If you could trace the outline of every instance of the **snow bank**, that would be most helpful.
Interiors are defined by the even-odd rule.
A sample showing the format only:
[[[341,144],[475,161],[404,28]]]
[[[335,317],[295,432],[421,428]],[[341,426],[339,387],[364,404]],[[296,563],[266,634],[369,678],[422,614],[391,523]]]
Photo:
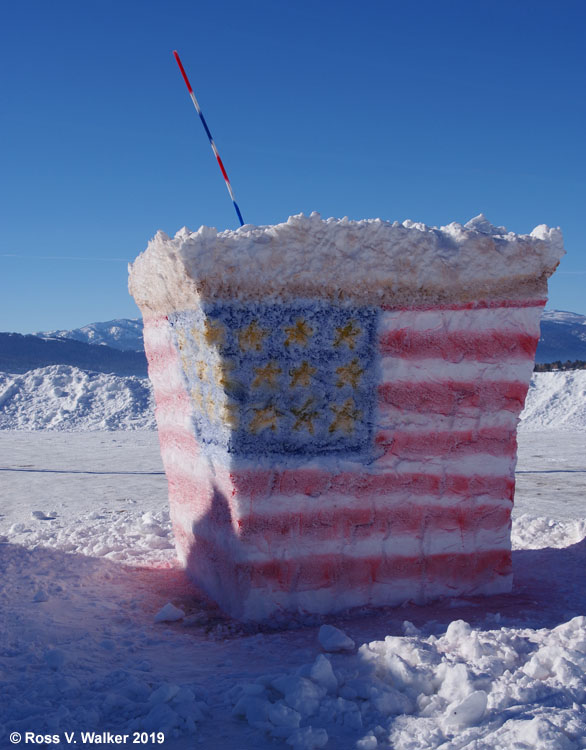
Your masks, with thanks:
[[[0,372],[0,430],[63,430],[70,431],[155,429],[154,402],[150,381],[141,378],[92,373],[68,366],[50,366],[19,375]],[[586,430],[586,371],[534,373],[519,427],[521,431],[557,430],[561,429]]]
[[[547,429],[582,430],[586,429],[586,370],[538,373],[534,374],[521,417],[520,429],[528,431]]]
[[[252,683],[232,690],[233,714],[272,737],[283,738],[295,748],[307,750],[328,745],[328,733],[354,735],[357,750],[394,747],[409,750],[468,747],[497,748],[529,747],[533,750],[569,750],[580,747],[586,730],[586,719],[581,705],[586,698],[586,617],[579,616],[551,630],[513,629],[476,630],[463,620],[453,620],[441,635],[424,635],[408,621],[403,624],[404,635],[363,644],[353,656],[318,656],[291,673],[262,675]]]
[[[64,365],[56,365],[29,371],[19,376],[0,372],[0,429],[37,430],[130,430],[154,428],[153,400],[149,383],[144,379],[136,377],[122,377],[87,371]]]

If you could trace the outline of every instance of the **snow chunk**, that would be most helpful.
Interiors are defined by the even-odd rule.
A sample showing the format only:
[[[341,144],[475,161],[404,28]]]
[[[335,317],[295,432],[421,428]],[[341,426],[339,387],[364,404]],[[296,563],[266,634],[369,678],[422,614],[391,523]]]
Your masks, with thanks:
[[[158,613],[155,614],[154,619],[155,622],[172,622],[180,620],[185,617],[185,612],[179,608],[175,607],[172,603],[168,602]]]
[[[480,690],[472,693],[462,701],[451,703],[447,708],[444,721],[447,726],[460,728],[477,725],[482,719],[486,711],[487,703],[487,695],[484,691]]]
[[[311,668],[310,675],[312,680],[323,687],[329,692],[336,693],[338,686],[338,680],[335,675],[330,661],[323,654],[319,654]]]
[[[321,626],[318,636],[318,639],[323,649],[327,652],[350,651],[354,649],[355,645],[354,641],[341,630],[334,626],[325,624]]]
[[[314,750],[318,748],[323,748],[328,742],[328,735],[325,729],[321,728],[317,729],[313,729],[313,727],[309,726],[295,730],[287,740],[287,744],[291,745],[296,750]]]

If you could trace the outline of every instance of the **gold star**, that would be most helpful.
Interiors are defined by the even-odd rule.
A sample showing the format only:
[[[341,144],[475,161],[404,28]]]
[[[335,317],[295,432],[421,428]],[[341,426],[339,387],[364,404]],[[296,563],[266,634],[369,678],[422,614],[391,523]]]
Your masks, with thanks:
[[[194,405],[199,409],[200,413],[205,414],[209,417],[207,400],[204,400],[202,392],[198,389],[191,389],[191,395]]]
[[[201,382],[206,382],[208,378],[207,376],[208,366],[206,362],[201,360],[198,360],[195,365],[195,369],[197,377]]]
[[[364,370],[359,367],[359,362],[357,358],[355,358],[349,364],[336,368],[339,378],[336,385],[340,388],[347,384],[353,388],[357,388],[359,380],[364,372]]]
[[[304,320],[300,319],[296,321],[294,326],[284,328],[285,333],[287,333],[287,338],[285,341],[285,346],[289,346],[292,344],[298,344],[302,346],[306,346],[309,338],[313,333],[313,330]]]
[[[229,426],[233,428],[237,427],[239,423],[239,415],[238,406],[235,404],[224,404],[220,412],[221,419]]]
[[[201,335],[200,337],[201,332],[198,326],[194,325],[190,330],[191,337],[192,337],[197,347],[199,347],[199,346],[201,342]]]
[[[282,417],[282,413],[278,411],[274,405],[269,405],[265,408],[253,409],[255,415],[250,423],[249,428],[255,434],[268,428],[275,432],[277,425],[277,420]]]
[[[262,341],[268,335],[268,331],[261,329],[255,319],[245,328],[240,331],[238,335],[240,349],[243,351],[252,350],[260,351],[262,348]]]
[[[336,328],[337,334],[333,343],[333,347],[339,347],[344,343],[352,350],[354,349],[356,337],[361,333],[361,329],[357,327],[353,321],[350,321],[344,326]]]
[[[299,367],[290,371],[291,379],[290,387],[294,387],[298,385],[304,386],[306,387],[310,385],[312,376],[317,372],[316,368],[311,366],[307,361],[303,361]]]
[[[275,362],[271,361],[263,367],[255,368],[254,369],[256,376],[252,382],[252,387],[260,387],[264,381],[270,387],[277,387],[277,377],[282,371]]]
[[[234,363],[229,360],[222,360],[215,363],[212,369],[213,376],[217,384],[224,388],[228,386],[232,383],[232,379],[229,375],[234,368]]]
[[[304,427],[312,434],[314,434],[313,420],[317,418],[320,414],[316,411],[312,411],[312,407],[316,404],[313,398],[308,398],[302,407],[296,408],[291,407],[291,412],[296,416],[296,420],[293,426],[293,430],[298,430]]]
[[[330,406],[331,410],[335,413],[335,417],[329,428],[329,432],[333,432],[337,430],[342,430],[350,434],[354,428],[354,422],[361,416],[361,412],[356,409],[353,399],[349,398],[343,405],[335,405]]]
[[[184,373],[189,379],[189,373],[191,365],[189,358],[182,352],[180,356]]]
[[[176,334],[178,343],[178,347],[180,351],[182,351],[187,348],[187,342],[185,334],[183,330],[178,329]]]
[[[204,336],[206,341],[209,346],[223,346],[225,342],[225,329],[222,323],[218,321],[214,321],[207,319],[204,323]]]
[[[217,405],[215,399],[214,400],[210,394],[208,394],[205,399],[205,410],[210,420],[212,420],[215,414]]]

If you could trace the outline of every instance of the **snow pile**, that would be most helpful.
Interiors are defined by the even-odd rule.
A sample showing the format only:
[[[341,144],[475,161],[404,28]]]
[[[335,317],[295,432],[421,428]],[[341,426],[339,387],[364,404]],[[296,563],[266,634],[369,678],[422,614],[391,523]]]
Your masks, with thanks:
[[[565,429],[582,430],[586,429],[586,370],[574,370],[576,371],[550,372],[534,374],[527,397],[524,410],[521,415],[520,430],[531,431],[546,429]]]
[[[521,549],[562,548],[572,544],[576,544],[586,537],[586,519],[556,519],[524,513],[513,520],[511,535],[513,547]]]
[[[122,377],[87,371],[64,365],[53,365],[17,375],[0,373],[0,429],[41,430],[130,430],[154,428],[154,407],[150,385],[145,379],[134,377]]]
[[[66,516],[56,510],[32,512],[30,520],[15,522],[9,529],[10,540],[30,546],[47,546],[69,553],[118,561],[130,564],[147,564],[153,561],[171,563],[176,560],[168,509],[164,508],[157,512],[130,513],[126,507],[115,511],[107,509],[94,510],[88,513],[84,522],[70,525]],[[133,505],[137,502],[129,498],[125,501]]]
[[[154,402],[150,380],[134,377],[123,377],[89,372],[65,365],[42,368],[19,375],[0,372],[0,430],[134,430],[155,429]],[[536,431],[546,429],[586,430],[586,371],[576,371],[537,373],[533,376],[519,427],[523,431]]]
[[[403,623],[404,635],[363,644],[354,655],[319,656],[290,673],[265,675],[232,691],[235,715],[272,737],[281,738],[298,750],[338,745],[336,736],[353,737],[359,750],[394,747],[404,750],[428,748],[494,747],[568,750],[583,746],[586,722],[581,704],[586,700],[586,617],[577,617],[551,630],[515,629],[476,630],[463,620],[452,621],[442,635],[425,635],[409,622]]]

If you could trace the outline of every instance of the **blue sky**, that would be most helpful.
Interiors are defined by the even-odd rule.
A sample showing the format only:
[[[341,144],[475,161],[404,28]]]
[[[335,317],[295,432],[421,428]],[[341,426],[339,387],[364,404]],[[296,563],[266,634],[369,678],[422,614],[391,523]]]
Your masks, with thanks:
[[[0,330],[25,332],[72,327],[117,317],[138,317],[138,311],[127,292],[126,261],[135,258],[159,227],[172,235],[182,226],[236,228],[237,220],[219,172],[172,55],[173,48],[180,52],[233,184],[246,223],[272,224],[300,212],[355,218],[413,219],[436,225],[466,220],[483,211],[492,222],[525,233],[541,222],[563,227],[568,255],[551,283],[550,307],[586,313],[586,249],[584,240],[586,96],[585,2],[415,0],[408,3],[379,0],[212,1],[178,0],[58,0],[54,2],[21,0],[4,6],[0,42],[2,151],[1,162]]]

